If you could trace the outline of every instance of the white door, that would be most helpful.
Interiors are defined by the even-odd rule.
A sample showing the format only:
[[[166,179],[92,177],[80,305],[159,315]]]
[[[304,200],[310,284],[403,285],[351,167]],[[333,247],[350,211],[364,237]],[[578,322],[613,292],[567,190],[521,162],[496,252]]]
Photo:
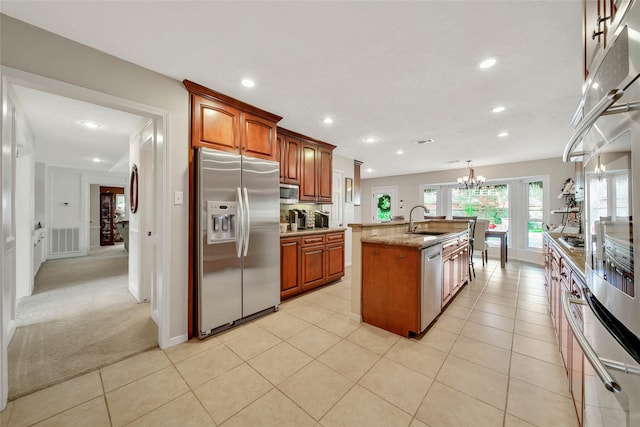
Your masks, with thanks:
[[[391,221],[396,214],[397,208],[397,187],[393,186],[388,187],[380,187],[372,188],[371,193],[371,201],[372,205],[371,209],[372,215],[372,220],[375,222]]]
[[[8,389],[8,383],[7,350],[13,331],[15,319],[15,294],[16,284],[15,277],[16,263],[15,252],[16,248],[15,225],[14,221],[15,191],[14,181],[16,152],[15,129],[15,107],[10,101],[7,94],[8,86],[6,79],[2,76],[2,88],[1,92],[2,104],[2,122],[1,126],[2,142],[0,168],[2,203],[0,214],[1,229],[0,234],[1,249],[0,253],[1,279],[0,308],[0,410],[4,409],[7,403]]]
[[[342,171],[334,170],[333,173],[332,183],[333,189],[332,187],[333,196],[332,194],[333,203],[330,207],[330,227],[342,227],[344,223],[344,174]]]

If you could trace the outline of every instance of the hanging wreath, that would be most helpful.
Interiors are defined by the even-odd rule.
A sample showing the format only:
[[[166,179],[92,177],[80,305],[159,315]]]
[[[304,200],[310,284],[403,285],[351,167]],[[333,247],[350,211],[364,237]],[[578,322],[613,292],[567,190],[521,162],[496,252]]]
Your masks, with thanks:
[[[389,212],[391,208],[391,196],[389,195],[381,195],[378,199],[377,206],[378,210],[382,211],[383,212]]]

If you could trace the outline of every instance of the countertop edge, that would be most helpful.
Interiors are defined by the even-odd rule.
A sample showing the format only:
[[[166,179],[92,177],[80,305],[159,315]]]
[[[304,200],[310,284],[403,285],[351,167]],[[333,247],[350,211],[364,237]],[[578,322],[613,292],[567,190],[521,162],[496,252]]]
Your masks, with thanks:
[[[563,256],[567,261],[569,265],[572,270],[580,275],[582,280],[586,282],[585,265],[585,253],[584,249],[574,249],[572,250],[567,248],[563,245],[559,243],[558,239],[566,234],[544,232],[544,234],[549,237],[550,241],[554,246]],[[576,258],[580,258],[581,256],[582,262],[581,266],[576,262]]]
[[[293,231],[287,231],[283,233],[280,233],[280,238],[289,238],[300,237],[310,235],[327,234],[337,232],[343,232],[347,229],[343,227],[330,227],[328,228],[318,228]]]
[[[397,246],[414,247],[419,250],[459,237],[468,233],[468,229],[463,231],[453,232],[446,232],[443,234],[435,236],[428,236],[416,234],[404,233],[399,233],[390,235],[378,236],[372,236],[361,238],[360,242],[364,243],[383,244],[391,246]]]

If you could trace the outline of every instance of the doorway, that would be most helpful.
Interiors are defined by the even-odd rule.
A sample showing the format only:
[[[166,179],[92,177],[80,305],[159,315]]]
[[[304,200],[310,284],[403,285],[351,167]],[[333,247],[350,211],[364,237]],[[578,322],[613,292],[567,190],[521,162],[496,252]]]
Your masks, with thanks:
[[[372,210],[371,208],[372,216],[372,220],[375,222],[384,222],[391,221],[396,214],[397,198],[397,187],[393,186],[381,187],[372,188],[371,192]]]
[[[157,159],[163,159],[166,142],[157,148],[155,142],[165,134],[168,113],[155,110],[129,101],[115,99],[110,96],[97,93],[77,87],[15,70],[7,70],[3,68],[3,88],[22,86],[82,101],[111,107],[118,106],[124,111],[146,117],[145,121],[150,123],[153,137],[146,140],[153,154],[147,157],[150,182],[164,175],[164,165]],[[8,393],[6,385],[7,373],[7,348],[15,330],[15,309],[17,301],[15,296],[16,278],[16,264],[15,257],[3,257],[3,290],[1,304],[3,317],[2,340],[0,358],[3,382],[0,397],[4,402]],[[163,209],[163,197],[157,197],[164,192],[164,180],[158,180],[163,184],[151,186],[151,194],[147,194],[145,201],[150,216],[155,219],[155,213]],[[162,249],[152,243],[153,250],[149,252],[135,251],[129,256],[139,265],[143,259],[152,272],[159,268],[155,259],[162,259]],[[79,227],[78,240],[83,249],[78,251],[87,254],[89,249],[88,205],[85,211],[76,207],[80,221],[85,224]],[[106,183],[89,170],[84,172],[77,188],[77,202],[88,201],[88,197],[83,197],[81,193],[90,193],[89,182],[96,179],[98,183]],[[152,316],[152,309],[147,309],[147,318],[153,318],[159,324],[155,338],[155,346],[160,341],[159,337],[163,335],[162,314],[160,310],[162,303],[155,301],[156,314]],[[17,167],[12,171],[3,168],[3,184],[10,188],[16,185]],[[5,192],[3,188],[3,201],[6,194],[10,196],[8,202],[14,205],[21,202],[20,195],[14,191]],[[160,276],[153,274],[149,282],[149,288],[154,289],[163,285]],[[15,129],[15,119],[10,122],[3,120],[3,134],[5,129]],[[3,224],[7,221],[13,222],[14,212],[2,217]],[[58,209],[74,206],[73,202],[59,203]],[[10,90],[2,90],[3,103],[8,99]],[[149,229],[156,236],[162,234],[162,229],[157,229]],[[50,199],[45,202],[48,210],[55,203]],[[3,150],[3,162],[12,160]],[[117,183],[126,185],[128,175]],[[166,294],[166,292],[153,292],[149,289],[149,294]],[[70,189],[69,194],[74,196],[74,189]],[[129,168],[128,160],[125,164],[125,169]],[[71,240],[75,242],[75,238],[71,232]],[[76,149],[68,155],[77,154]],[[8,281],[9,273],[13,278]],[[141,193],[148,191],[141,188]],[[5,171],[8,177],[5,181]],[[7,152],[14,153],[14,149]],[[159,250],[161,255],[157,256]]]

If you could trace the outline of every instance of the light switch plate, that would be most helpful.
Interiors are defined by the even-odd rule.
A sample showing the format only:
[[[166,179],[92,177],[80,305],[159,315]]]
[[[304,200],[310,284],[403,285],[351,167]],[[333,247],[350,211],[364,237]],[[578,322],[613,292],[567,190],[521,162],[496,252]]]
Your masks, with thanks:
[[[182,205],[183,203],[183,192],[179,191],[175,191],[174,194],[174,205]]]

